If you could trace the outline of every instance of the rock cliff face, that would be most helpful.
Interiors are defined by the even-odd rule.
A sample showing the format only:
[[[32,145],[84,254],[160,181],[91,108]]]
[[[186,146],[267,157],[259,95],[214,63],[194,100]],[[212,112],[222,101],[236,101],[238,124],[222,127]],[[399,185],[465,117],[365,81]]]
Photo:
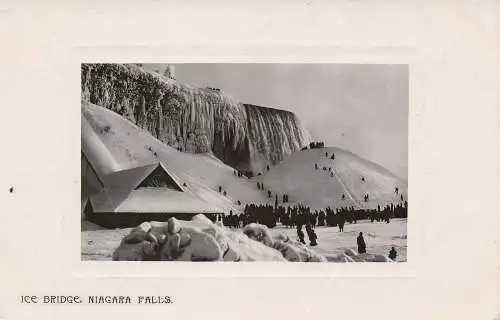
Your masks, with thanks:
[[[193,88],[156,73],[147,71],[136,65],[110,64],[82,64],[81,75],[81,85],[82,99],[112,110],[130,120],[163,142],[182,151],[194,153],[212,152],[224,162],[243,171],[261,172],[265,165],[281,161],[284,157],[309,143],[309,135],[295,115],[291,112],[240,103],[214,90]]]

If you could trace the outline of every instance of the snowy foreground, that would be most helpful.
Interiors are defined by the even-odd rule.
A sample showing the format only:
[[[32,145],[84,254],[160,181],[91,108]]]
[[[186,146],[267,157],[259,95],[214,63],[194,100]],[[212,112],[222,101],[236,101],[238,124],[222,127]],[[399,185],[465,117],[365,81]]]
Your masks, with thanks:
[[[251,224],[242,229],[230,229],[213,223],[201,214],[188,221],[180,221],[172,218],[168,223],[153,222],[145,223],[134,229],[96,230],[82,232],[82,260],[164,260],[187,261],[253,261],[348,262],[392,262],[387,256],[390,249],[393,245],[398,253],[397,261],[406,261],[406,219],[393,220],[390,224],[363,222],[346,225],[343,233],[338,232],[338,228],[330,227],[316,227],[319,245],[315,247],[298,243],[295,229],[280,227],[269,229],[259,224]],[[367,246],[367,254],[356,255],[356,238],[359,232],[363,232]]]
[[[355,224],[346,224],[344,227],[344,232],[340,233],[337,227],[316,227],[315,231],[318,237],[318,246],[313,248],[314,251],[327,257],[334,256],[344,253],[350,249],[356,252],[357,248],[356,242],[356,238],[360,232],[362,232],[367,246],[367,254],[382,255],[387,256],[392,246],[394,246],[398,254],[396,260],[398,262],[406,261],[407,257],[407,219],[394,219],[388,224],[380,222],[359,221]],[[296,229],[278,227],[271,229],[271,234],[282,233],[296,239]],[[307,243],[307,234],[305,238]]]

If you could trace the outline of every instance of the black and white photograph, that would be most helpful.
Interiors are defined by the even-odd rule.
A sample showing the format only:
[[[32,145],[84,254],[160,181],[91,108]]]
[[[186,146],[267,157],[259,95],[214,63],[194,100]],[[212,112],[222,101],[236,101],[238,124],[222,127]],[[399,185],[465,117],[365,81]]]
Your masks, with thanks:
[[[175,1],[53,1],[44,6],[24,1],[0,1],[0,31],[3,40],[0,80],[3,113],[0,117],[2,202],[0,320],[135,319],[162,317],[177,319],[357,319],[481,319],[500,319],[500,190],[500,2],[493,0],[471,1]]]
[[[97,64],[81,64],[81,260],[146,261],[241,261],[325,262],[407,262],[408,184],[408,65],[400,64],[215,64]]]

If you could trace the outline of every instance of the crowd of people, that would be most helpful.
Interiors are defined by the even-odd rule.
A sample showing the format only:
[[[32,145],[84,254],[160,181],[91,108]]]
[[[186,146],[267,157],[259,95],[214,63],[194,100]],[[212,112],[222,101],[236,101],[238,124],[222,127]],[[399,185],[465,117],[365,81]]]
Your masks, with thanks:
[[[235,214],[231,211],[229,215],[221,216],[216,219],[221,220],[224,225],[231,228],[241,228],[250,223],[257,223],[265,225],[270,228],[274,228],[279,222],[283,226],[290,228],[296,228],[298,240],[305,245],[305,235],[303,228],[304,226],[311,246],[318,246],[318,238],[315,231],[316,227],[326,226],[339,228],[339,232],[343,232],[345,223],[354,224],[359,220],[366,220],[389,223],[392,218],[407,218],[407,201],[395,205],[391,204],[381,208],[367,210],[348,207],[335,210],[328,207],[324,210],[313,210],[308,206],[301,204],[290,206],[263,204],[246,204],[243,213]],[[357,236],[358,254],[366,253],[366,244],[362,232]],[[395,261],[397,254],[396,250],[392,247],[388,257]]]
[[[407,202],[387,205],[382,209],[379,205],[377,209],[357,209],[353,207],[347,207],[336,209],[329,207],[323,210],[313,210],[308,206],[299,204],[286,206],[278,205],[276,200],[275,205],[265,204],[246,204],[243,213],[235,214],[231,211],[229,215],[220,217],[225,225],[231,227],[241,227],[249,223],[253,222],[265,225],[272,229],[279,223],[285,227],[292,228],[305,225],[309,225],[313,228],[320,226],[328,226],[339,227],[339,231],[343,232],[343,228],[346,223],[356,223],[360,220],[369,220],[372,222],[382,222],[389,223],[392,218],[407,218]]]
[[[241,228],[246,225],[250,223],[257,223],[265,225],[270,228],[275,227],[278,221],[277,216],[277,212],[272,205],[264,204],[246,204],[245,208],[243,213],[233,214],[232,209],[228,215],[222,215],[216,220],[221,220],[224,225],[228,227],[235,228]],[[284,208],[281,205],[280,208]]]
[[[309,144],[309,148],[312,149],[324,148],[324,142],[320,141],[316,142],[312,142]],[[306,150],[307,148],[307,146],[301,149],[302,150]]]
[[[256,175],[251,171],[247,170],[243,171],[237,170],[233,170],[233,174],[238,177],[245,177],[249,179],[250,179]],[[261,175],[261,173],[257,173],[257,176]]]

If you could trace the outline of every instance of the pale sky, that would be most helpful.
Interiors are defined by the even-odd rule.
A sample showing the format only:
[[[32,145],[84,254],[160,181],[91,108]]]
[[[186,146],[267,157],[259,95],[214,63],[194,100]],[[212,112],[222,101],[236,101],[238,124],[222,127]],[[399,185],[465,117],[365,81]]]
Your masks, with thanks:
[[[409,77],[407,65],[306,64],[175,64],[174,68],[178,82],[197,87],[214,87],[221,88],[223,92],[242,102],[288,110],[296,114],[315,139],[326,141],[325,146],[334,146],[346,149],[385,167],[402,178],[407,180],[408,160],[408,129]],[[148,65],[145,67],[162,69],[161,65]]]

